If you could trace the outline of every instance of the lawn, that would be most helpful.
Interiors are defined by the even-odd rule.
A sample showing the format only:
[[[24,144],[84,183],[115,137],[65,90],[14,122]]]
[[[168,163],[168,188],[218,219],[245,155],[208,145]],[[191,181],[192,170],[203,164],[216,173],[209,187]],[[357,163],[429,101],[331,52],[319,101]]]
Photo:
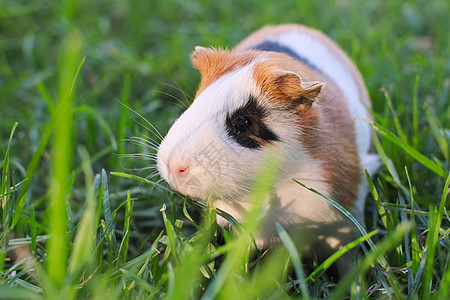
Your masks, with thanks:
[[[448,197],[450,176],[450,43],[449,2],[445,0],[388,1],[374,0],[299,1],[237,0],[208,1],[204,0],[99,1],[75,0],[57,1],[0,1],[0,229],[0,299],[50,299],[105,298],[234,299],[343,298],[450,299],[450,270]],[[367,234],[362,235],[358,265],[337,284],[326,271],[332,258],[320,266],[314,259],[305,266],[283,227],[278,230],[284,246],[276,251],[256,253],[251,251],[251,228],[257,226],[258,214],[264,213],[263,207],[252,211],[247,222],[228,233],[215,226],[216,211],[212,205],[202,207],[170,190],[160,180],[155,168],[154,149],[161,139],[155,129],[164,135],[195,94],[200,74],[190,66],[189,55],[196,45],[232,47],[252,32],[267,24],[300,23],[322,30],[337,42],[355,62],[365,79],[373,104],[374,151],[380,155],[383,164],[378,173],[367,179],[371,188],[365,210]],[[268,172],[255,183],[260,185],[258,197],[271,187],[262,184],[272,175]]]

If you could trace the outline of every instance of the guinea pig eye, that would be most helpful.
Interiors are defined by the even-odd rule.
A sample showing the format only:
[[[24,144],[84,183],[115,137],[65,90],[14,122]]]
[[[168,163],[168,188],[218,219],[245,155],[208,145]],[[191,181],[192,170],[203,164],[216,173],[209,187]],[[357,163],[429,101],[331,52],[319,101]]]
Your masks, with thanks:
[[[246,131],[251,128],[252,123],[251,119],[247,117],[243,116],[237,116],[233,121],[233,126],[236,133],[238,134],[242,133]]]
[[[268,111],[258,104],[256,98],[250,95],[247,102],[242,106],[231,112],[226,116],[224,125],[229,137],[239,144],[240,146],[251,149],[258,149],[269,142],[278,140],[278,136],[265,124],[265,120],[268,115]]]

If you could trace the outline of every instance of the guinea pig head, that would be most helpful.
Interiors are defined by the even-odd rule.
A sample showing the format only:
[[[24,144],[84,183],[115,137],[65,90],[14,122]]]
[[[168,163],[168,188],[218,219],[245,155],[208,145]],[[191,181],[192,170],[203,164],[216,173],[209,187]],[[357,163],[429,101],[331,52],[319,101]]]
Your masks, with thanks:
[[[256,51],[234,52],[197,47],[191,58],[193,65],[201,72],[201,82],[195,99],[191,106],[176,120],[159,147],[157,161],[160,174],[172,187],[181,193],[201,200],[216,199],[236,201],[245,196],[251,187],[256,174],[267,151],[274,148],[279,155],[296,159],[288,153],[298,153],[302,148],[299,136],[301,129],[298,120],[300,114],[314,109],[312,104],[320,92],[322,84],[316,82],[302,83],[299,74],[280,68],[270,54]]]

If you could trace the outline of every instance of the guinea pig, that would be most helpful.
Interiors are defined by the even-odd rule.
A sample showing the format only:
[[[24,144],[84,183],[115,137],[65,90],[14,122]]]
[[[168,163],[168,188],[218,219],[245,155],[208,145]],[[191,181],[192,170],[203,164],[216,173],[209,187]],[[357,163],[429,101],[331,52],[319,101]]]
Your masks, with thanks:
[[[322,197],[306,189],[291,179],[295,179],[338,202],[363,223],[363,208],[368,189],[363,170],[373,171],[377,164],[376,155],[368,153],[371,143],[371,127],[360,118],[371,119],[367,109],[371,104],[363,79],[355,66],[345,53],[329,38],[319,31],[300,25],[267,26],[246,38],[232,50],[197,47],[191,56],[192,65],[201,73],[201,80],[193,103],[175,122],[161,143],[156,157],[159,173],[176,191],[201,201],[212,199],[215,206],[240,221],[251,206],[248,196],[256,175],[269,151],[279,156],[280,172],[273,186],[269,209],[261,222],[261,227],[255,235],[257,247],[264,249],[280,242],[276,227],[279,222],[290,234],[300,250],[313,248],[325,257],[356,238],[359,232],[351,221]],[[347,254],[336,263],[339,274],[344,274],[351,266],[353,257]],[[218,217],[218,224],[226,228],[229,224],[225,219]]]

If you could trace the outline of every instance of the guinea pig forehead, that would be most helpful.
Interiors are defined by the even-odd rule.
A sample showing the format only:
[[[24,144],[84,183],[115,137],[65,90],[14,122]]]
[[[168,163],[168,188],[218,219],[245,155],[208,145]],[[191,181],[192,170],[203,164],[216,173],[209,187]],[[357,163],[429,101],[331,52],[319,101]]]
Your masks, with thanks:
[[[206,88],[201,92],[188,110],[189,111],[203,112],[199,117],[213,118],[216,116],[222,116],[241,107],[247,103],[250,95],[258,95],[260,92],[253,79],[253,66],[250,64],[230,72],[222,76]]]
[[[196,47],[196,49],[191,56],[192,65],[201,72],[201,80],[200,85],[197,91],[196,98],[209,86],[220,78],[229,73],[251,64],[258,55],[252,51],[238,52],[236,53],[225,50],[210,48]]]

